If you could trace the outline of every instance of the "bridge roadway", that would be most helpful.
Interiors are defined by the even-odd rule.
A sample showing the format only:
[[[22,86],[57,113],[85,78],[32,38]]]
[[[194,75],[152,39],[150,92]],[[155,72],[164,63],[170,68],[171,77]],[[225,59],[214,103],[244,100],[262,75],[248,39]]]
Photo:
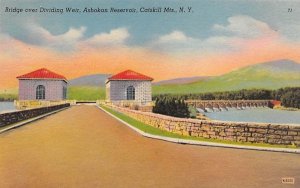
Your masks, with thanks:
[[[281,184],[281,177],[295,177],[299,188],[300,176],[300,162],[299,155],[291,154],[232,149],[175,144],[157,140],[145,138],[141,136],[94,106],[76,106],[0,135],[0,187],[20,187],[24,188],[29,187],[88,187],[144,187],[252,187],[286,187]]]

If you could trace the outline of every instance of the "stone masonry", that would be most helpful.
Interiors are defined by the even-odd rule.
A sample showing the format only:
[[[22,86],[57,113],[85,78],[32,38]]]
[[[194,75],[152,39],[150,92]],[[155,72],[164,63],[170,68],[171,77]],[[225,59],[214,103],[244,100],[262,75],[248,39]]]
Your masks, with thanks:
[[[19,100],[36,100],[36,89],[38,85],[42,85],[46,87],[45,96],[45,100],[64,100],[63,92],[63,88],[67,88],[67,82],[66,82],[62,80],[47,80],[39,79],[35,80],[31,79],[32,80],[27,80],[23,79],[25,80],[19,80]]]
[[[68,102],[67,104],[63,104],[54,106],[45,107],[19,111],[7,113],[0,114],[0,127],[4,127],[4,126],[19,122],[25,120],[32,118],[51,112],[67,107],[71,106],[70,105]]]
[[[108,106],[114,109],[148,125],[167,131],[184,135],[199,137],[233,141],[241,142],[262,143],[284,145],[291,145],[293,144],[299,147],[300,145],[300,126],[278,124],[256,123],[223,122],[219,121],[212,121],[193,119],[188,119],[172,117],[164,115],[147,112],[142,112],[125,108],[118,107],[113,105]]]
[[[107,95],[107,99],[111,101],[118,101],[127,100],[126,97],[126,88],[130,86],[133,86],[135,89],[135,101],[140,102],[148,103],[152,101],[151,90],[151,81],[134,81],[136,80],[130,81],[132,80],[124,81],[117,81],[113,80],[109,82],[106,87],[109,88],[106,90],[109,90]]]

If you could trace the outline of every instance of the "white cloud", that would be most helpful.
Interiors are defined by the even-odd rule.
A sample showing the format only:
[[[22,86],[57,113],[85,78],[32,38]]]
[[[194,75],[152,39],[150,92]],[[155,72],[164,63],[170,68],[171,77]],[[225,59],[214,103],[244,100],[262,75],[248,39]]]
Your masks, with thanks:
[[[206,38],[200,38],[188,36],[187,34],[179,30],[174,30],[167,34],[159,36],[153,41],[146,44],[146,47],[161,51],[180,53],[206,52],[235,51],[241,49],[244,43],[250,40],[266,36],[278,36],[278,33],[271,28],[267,23],[261,21],[245,15],[239,15],[227,18],[227,24],[216,24],[211,27],[215,34]],[[54,35],[44,28],[36,24],[29,24],[25,31],[26,35],[23,39],[25,38],[26,42],[33,44],[50,48],[61,51],[67,51],[75,49],[81,45],[89,46],[93,48],[104,48],[114,46],[122,46],[126,44],[126,42],[130,36],[128,29],[124,27],[115,28],[107,32],[98,33],[86,39],[85,35],[86,27],[74,28],[69,28],[69,30],[62,34],[58,35]]]
[[[147,47],[151,48],[155,50],[171,52],[186,51],[193,51],[194,47],[195,49],[195,45],[197,46],[196,48],[198,48],[200,43],[201,42],[197,39],[190,37],[188,37],[184,32],[177,30],[175,30],[167,34],[160,36],[155,40],[149,43],[148,43]]]
[[[125,28],[118,28],[110,30],[108,33],[100,33],[96,34],[89,38],[85,38],[86,27],[73,28],[73,27],[69,28],[66,32],[59,35],[55,35],[50,32],[46,29],[36,23],[32,23],[24,27],[22,36],[17,39],[29,44],[43,47],[62,52],[67,51],[74,50],[81,45],[85,45],[98,48],[101,47],[114,46],[119,45],[123,45],[130,36],[129,31]]]
[[[275,34],[276,32],[267,24],[261,21],[255,19],[249,16],[243,15],[239,15],[237,16],[229,17],[228,20],[229,25],[225,25],[215,24],[213,27],[214,30],[223,33],[227,34],[226,33],[245,38],[253,38],[262,37],[260,36]]]
[[[216,36],[200,39],[202,38],[195,38],[187,36],[184,32],[175,30],[169,33],[170,34],[163,35],[159,37],[154,41],[148,44],[148,47],[153,49],[156,50],[163,51],[171,53],[188,53],[210,51],[225,51],[232,50],[233,46],[232,48],[233,41],[237,39],[234,37],[220,36]]]
[[[85,30],[86,32],[86,28],[84,27],[80,27],[79,29],[71,28],[65,33],[59,36],[58,35],[58,39],[61,39],[65,41],[75,41],[80,40],[84,35]]]
[[[55,49],[59,50],[70,50],[74,48],[78,41],[79,42],[84,36],[84,32],[85,34],[86,28],[84,27],[76,28],[72,28],[72,27],[66,32],[62,34],[58,35],[54,35],[44,28],[36,24],[30,24],[26,29],[27,36],[26,41],[27,42],[37,45]]]
[[[241,49],[248,41],[267,36],[268,37],[274,37],[275,41],[277,39],[278,33],[271,29],[269,25],[261,21],[255,19],[251,17],[243,15],[239,15],[228,18],[228,25],[223,25],[217,24],[213,25],[212,30],[217,32],[216,34],[206,38],[201,38],[191,37],[186,34],[182,31],[175,30],[165,35],[160,36],[154,41],[149,44],[149,47],[154,49],[163,50],[167,52],[174,52],[178,53],[191,52],[221,52],[236,51]]]
[[[121,45],[131,36],[126,28],[118,28],[112,30],[108,33],[103,33],[97,34],[90,38],[85,41],[86,43],[95,47],[109,46],[114,45]]]
[[[228,18],[226,23],[222,24],[216,24],[212,25],[210,36],[205,38],[201,38],[190,36],[183,31],[177,30],[170,31],[169,33],[159,36],[154,40],[147,43],[142,47],[149,48],[158,51],[163,51],[173,53],[182,53],[221,52],[235,51],[242,49],[247,42],[269,36],[270,40],[280,40],[289,42],[290,38],[287,36],[293,36],[293,38],[299,38],[298,34],[300,30],[299,25],[293,25],[289,26],[289,29],[275,31],[266,23],[246,15],[236,15]],[[20,26],[22,32],[17,32],[18,35],[12,32],[9,36],[20,41],[30,44],[52,49],[58,51],[66,51],[75,50],[81,47],[102,48],[126,45],[126,42],[131,36],[127,28],[125,27],[114,28],[107,32],[97,33],[90,37],[85,36],[87,28],[83,26],[78,28],[71,27],[63,33],[58,35],[52,33],[43,27],[35,23],[26,23],[26,26]],[[5,32],[0,30],[0,34],[5,34]],[[0,38],[8,38],[3,35]]]
[[[187,37],[183,32],[179,31],[175,30],[177,31],[174,31],[168,34],[161,36],[158,38],[158,42],[163,43],[172,42],[176,41],[177,42],[186,42],[192,38]]]

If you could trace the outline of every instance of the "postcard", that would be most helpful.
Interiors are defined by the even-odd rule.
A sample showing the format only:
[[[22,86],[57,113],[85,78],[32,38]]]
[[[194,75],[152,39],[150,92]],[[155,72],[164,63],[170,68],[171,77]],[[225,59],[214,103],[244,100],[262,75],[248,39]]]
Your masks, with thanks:
[[[181,188],[200,187],[300,187],[300,1],[290,0],[199,0],[110,0],[66,0],[0,0],[0,188],[73,187],[126,187],[130,188],[159,187]]]

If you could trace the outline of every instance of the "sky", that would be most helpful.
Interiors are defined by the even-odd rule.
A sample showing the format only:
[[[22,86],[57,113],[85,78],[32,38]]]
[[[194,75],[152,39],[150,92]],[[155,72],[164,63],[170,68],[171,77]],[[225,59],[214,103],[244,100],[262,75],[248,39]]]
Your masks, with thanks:
[[[16,77],[40,68],[46,68],[63,75],[70,79],[84,75],[104,73],[112,74],[129,69],[151,76],[156,81],[173,78],[183,77],[220,75],[245,66],[280,59],[289,59],[300,63],[300,1],[293,0],[285,1],[267,0],[263,1],[255,0],[251,1],[239,0],[218,0],[214,1],[204,0],[118,0],[110,1],[94,0],[88,1],[72,0],[0,0],[0,89],[15,88],[18,84]],[[102,9],[119,8],[134,8],[138,11],[134,13],[83,13],[84,8],[98,8]],[[148,13],[140,12],[140,8],[153,8],[152,7],[173,8],[177,13]],[[48,9],[53,8],[64,9],[63,13],[57,12],[39,12],[41,7]],[[81,13],[69,13],[64,11],[69,7],[81,9]],[[13,8],[24,9],[20,13],[5,11]],[[36,13],[25,12],[25,9],[39,9]],[[186,13],[179,13],[179,7],[185,7]],[[191,12],[186,11],[188,7],[192,7]]]

